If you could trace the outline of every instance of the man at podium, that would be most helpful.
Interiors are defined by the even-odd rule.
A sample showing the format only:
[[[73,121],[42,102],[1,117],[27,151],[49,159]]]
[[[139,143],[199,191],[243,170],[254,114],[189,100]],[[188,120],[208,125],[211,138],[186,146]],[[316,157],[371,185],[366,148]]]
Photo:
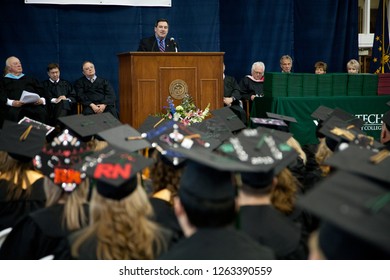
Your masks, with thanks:
[[[154,31],[155,33],[153,36],[141,39],[139,44],[138,51],[155,52],[177,52],[178,48],[177,44],[173,37],[167,39],[169,28],[169,23],[167,19],[158,19],[155,23]]]

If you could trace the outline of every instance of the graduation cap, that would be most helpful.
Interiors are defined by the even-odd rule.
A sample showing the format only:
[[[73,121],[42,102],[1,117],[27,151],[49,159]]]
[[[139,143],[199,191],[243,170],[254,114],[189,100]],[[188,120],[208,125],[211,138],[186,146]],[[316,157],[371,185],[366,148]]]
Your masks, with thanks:
[[[218,151],[231,158],[251,168],[252,171],[267,172],[276,168],[281,161],[288,162],[297,157],[297,152],[282,139],[275,134],[273,129],[262,128],[252,129],[244,129],[234,137],[230,138],[217,148]]]
[[[385,123],[387,127],[390,127],[390,111],[388,111],[383,115],[382,119],[383,123]]]
[[[146,132],[146,140],[152,143],[152,147],[157,149],[175,165],[177,165],[186,159],[182,155],[172,148],[181,147],[188,149],[194,146],[200,146],[205,148],[211,150],[219,146],[221,142],[219,140],[210,138],[206,138],[202,132],[194,128],[185,125],[179,122],[171,121],[167,121],[155,128],[150,131]]]
[[[257,127],[261,126],[282,131],[284,131],[288,132],[290,123],[297,123],[296,119],[294,117],[286,116],[278,114],[268,112],[266,113],[268,117],[269,118],[251,118],[253,126]]]
[[[211,111],[212,115],[217,116],[219,116],[224,123],[228,126],[231,132],[235,132],[243,129],[247,127],[246,126],[238,116],[228,107],[224,107],[219,109],[213,110]]]
[[[311,115],[313,118],[321,121],[325,121],[333,112],[333,109],[322,105],[320,105]]]
[[[214,116],[216,117],[209,118],[201,122],[192,124],[191,127],[192,128],[198,129],[200,131],[204,134],[205,139],[216,139],[222,142],[229,138],[233,136],[233,134],[225,122],[218,116]]]
[[[98,192],[103,196],[110,199],[119,200],[131,194],[137,188],[137,173],[149,165],[153,164],[154,160],[149,158],[145,158],[137,153],[132,153],[122,149],[110,145],[103,150],[94,153],[85,157],[83,163],[79,166],[80,170],[96,181],[96,187]]]
[[[3,128],[0,132],[0,150],[7,152],[12,157],[18,160],[26,161],[30,161],[34,156],[40,152],[46,140],[46,131],[37,129],[32,125],[19,124],[6,120],[5,120],[3,124]]]
[[[345,149],[334,154],[325,161],[325,164],[336,168],[342,170],[368,177],[378,180],[386,182],[390,182],[390,151],[386,149],[378,151],[371,150],[358,146],[354,145],[350,145]]]
[[[100,132],[108,129],[122,125],[123,124],[110,113],[106,112],[107,113],[88,115],[84,115],[80,114],[76,115],[71,115],[63,117],[58,118],[58,120],[71,130],[76,133],[82,138],[87,138],[96,135]]]
[[[142,134],[134,128],[127,124],[122,125],[105,130],[98,133],[98,136],[114,146],[121,148],[130,152],[138,151],[151,146],[151,142],[150,144],[146,139],[146,133]]]
[[[189,160],[182,174],[180,182],[179,195],[180,199],[185,202],[191,201],[194,198],[216,201],[234,200],[235,196],[235,189],[232,178],[232,173],[229,171],[217,169],[210,165],[191,160]]]
[[[140,126],[138,130],[141,133],[145,133],[157,127],[165,122],[169,121],[159,116],[153,116],[149,115]]]
[[[369,148],[374,147],[379,147],[380,145],[374,138],[363,133],[360,128],[343,120],[337,117],[333,116],[327,119],[319,130],[319,132],[326,137],[326,143],[329,148],[334,152],[342,142],[355,144]]]
[[[40,153],[36,155],[33,161],[34,166],[50,179],[57,185],[64,189],[67,193],[72,191],[83,182],[86,177],[85,173],[84,173],[74,167],[78,164],[81,164],[83,156],[87,155],[90,151],[86,143],[81,141],[76,137],[70,134],[68,130],[64,130],[61,134],[54,138],[52,142],[45,145]]]
[[[331,114],[331,116],[334,116],[342,120],[351,125],[353,125],[358,128],[360,129],[364,124],[364,121],[357,117],[339,108],[335,108]]]
[[[390,194],[388,186],[390,181],[386,183],[345,171],[337,171],[329,176],[315,187],[313,190],[297,200],[297,205],[315,215],[321,219],[323,223],[332,225],[320,228],[320,244],[327,258],[333,259],[354,258],[358,258],[367,259],[368,256],[375,256],[372,258],[382,258],[385,254],[388,260],[390,253],[390,237],[389,233],[390,229]],[[372,246],[362,252],[361,243],[357,240],[361,240]],[[344,238],[348,236],[355,236],[354,242],[349,238]],[[327,245],[324,240],[329,240]]]

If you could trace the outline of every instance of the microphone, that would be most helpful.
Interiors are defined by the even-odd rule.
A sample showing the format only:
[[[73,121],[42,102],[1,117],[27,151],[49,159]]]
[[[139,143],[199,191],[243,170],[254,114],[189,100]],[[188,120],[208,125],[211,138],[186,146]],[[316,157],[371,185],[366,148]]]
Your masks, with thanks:
[[[173,36],[172,38],[171,36],[170,41],[171,42],[172,42],[175,48],[175,52],[178,52],[177,44]]]

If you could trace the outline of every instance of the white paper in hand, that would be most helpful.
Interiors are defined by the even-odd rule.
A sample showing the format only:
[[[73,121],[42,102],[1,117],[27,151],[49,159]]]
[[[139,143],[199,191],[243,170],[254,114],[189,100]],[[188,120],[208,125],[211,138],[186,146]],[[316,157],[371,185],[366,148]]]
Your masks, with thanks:
[[[21,102],[26,103],[33,103],[37,102],[40,98],[40,96],[38,94],[30,92],[24,90],[22,93],[20,100]]]

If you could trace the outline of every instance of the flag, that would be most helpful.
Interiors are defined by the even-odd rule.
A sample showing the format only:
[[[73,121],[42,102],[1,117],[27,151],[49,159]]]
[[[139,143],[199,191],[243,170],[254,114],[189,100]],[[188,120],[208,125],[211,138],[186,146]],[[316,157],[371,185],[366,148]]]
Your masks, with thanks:
[[[370,73],[390,73],[390,63],[389,58],[390,60],[389,49],[389,36],[388,25],[386,4],[384,0],[380,0],[378,8],[373,46],[372,51],[372,60],[370,64]]]

